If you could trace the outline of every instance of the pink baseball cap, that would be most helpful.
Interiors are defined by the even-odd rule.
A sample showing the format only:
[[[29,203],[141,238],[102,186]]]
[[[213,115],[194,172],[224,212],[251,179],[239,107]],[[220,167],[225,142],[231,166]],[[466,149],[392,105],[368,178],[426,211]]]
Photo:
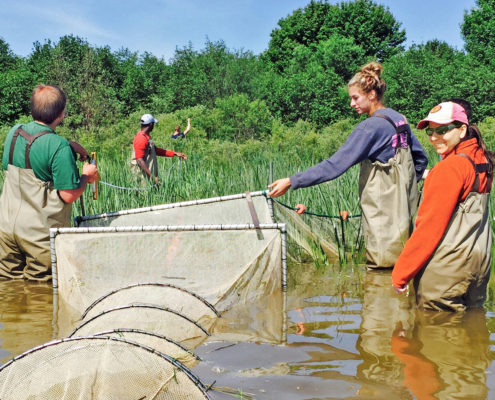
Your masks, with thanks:
[[[417,126],[418,129],[423,129],[431,122],[444,125],[449,124],[455,121],[458,121],[467,125],[470,125],[465,111],[463,107],[456,103],[452,102],[444,102],[437,105],[431,109],[427,117],[419,122]]]

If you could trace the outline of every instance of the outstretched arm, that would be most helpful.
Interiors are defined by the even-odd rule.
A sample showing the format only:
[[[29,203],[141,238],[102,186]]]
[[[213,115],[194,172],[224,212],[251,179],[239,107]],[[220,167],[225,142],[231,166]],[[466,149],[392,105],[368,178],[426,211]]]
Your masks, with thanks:
[[[183,133],[185,135],[189,132],[191,128],[190,119],[191,118],[187,118],[187,126]]]
[[[188,160],[187,159],[187,155],[183,153],[179,152],[175,152],[175,156],[179,157],[180,158],[184,161]]]
[[[291,186],[291,183],[290,178],[283,178],[275,181],[269,185],[268,186],[269,189],[272,189],[266,194],[272,197],[279,197],[286,193]]]

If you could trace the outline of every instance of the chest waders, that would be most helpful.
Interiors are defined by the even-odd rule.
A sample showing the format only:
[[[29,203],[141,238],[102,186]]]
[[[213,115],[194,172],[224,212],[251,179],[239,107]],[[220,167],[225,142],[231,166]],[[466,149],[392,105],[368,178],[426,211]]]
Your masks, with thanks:
[[[36,139],[45,134],[51,134],[51,131],[44,131],[31,136],[20,128],[15,132],[11,143],[8,168],[5,174],[5,179],[2,194],[0,198],[0,276],[17,279],[26,279],[42,281],[47,281],[51,279],[51,266],[49,229],[53,227],[70,227],[71,204],[65,204],[60,198],[52,182],[46,182],[39,179],[35,176],[31,167],[29,157],[31,145]],[[27,142],[25,156],[26,169],[12,165],[13,153],[16,141],[19,135],[23,136]]]
[[[145,151],[144,160],[153,177],[158,177],[158,168],[156,152],[156,147],[154,141],[150,138],[147,146]],[[135,153],[134,148],[132,152],[131,167],[131,171],[132,173],[142,186],[146,186],[150,178],[142,169],[137,163],[137,161],[135,158]]]
[[[395,156],[385,163],[377,161],[373,162],[367,159],[361,162],[359,180],[359,192],[362,210],[362,222],[368,268],[392,268],[395,263],[412,231],[412,219],[417,210],[419,195],[416,179],[416,173],[410,147],[411,142],[409,125],[405,124],[397,127],[391,119],[384,115],[378,114],[373,116],[383,118],[393,125],[396,132]]]
[[[482,307],[486,297],[486,291],[490,273],[492,234],[489,213],[490,188],[484,193],[479,193],[479,172],[488,172],[488,164],[476,164],[466,155],[461,153],[456,155],[465,157],[472,163],[476,176],[472,191],[468,195],[465,200],[458,204],[442,238],[431,258],[414,279],[414,284],[418,306],[427,309],[455,311],[461,311],[467,308]]]

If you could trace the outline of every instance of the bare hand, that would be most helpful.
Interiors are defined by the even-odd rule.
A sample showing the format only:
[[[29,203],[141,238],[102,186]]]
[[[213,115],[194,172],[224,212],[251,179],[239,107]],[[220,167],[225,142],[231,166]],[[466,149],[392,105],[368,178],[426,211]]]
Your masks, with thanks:
[[[83,146],[76,142],[72,141],[68,142],[75,153],[79,154],[79,161],[85,161],[89,159],[89,155],[87,151],[85,150]]]
[[[161,179],[158,177],[154,177],[154,181],[155,185],[156,185],[160,186],[162,183]]]
[[[295,209],[296,213],[301,215],[302,214],[306,211],[306,206],[303,204],[297,204],[295,207]]]
[[[407,290],[407,285],[402,286],[404,287],[399,288],[394,285],[392,285],[396,293],[400,295],[406,292]]]
[[[269,185],[267,186],[272,190],[266,194],[272,197],[279,197],[286,193],[287,191],[291,186],[290,178],[283,178],[277,180]]]
[[[88,178],[88,183],[93,183],[98,180],[99,180],[99,176],[97,168],[94,164],[91,164],[87,162],[83,164],[83,175],[86,175]]]
[[[186,154],[178,152],[176,152],[175,155],[180,158],[184,161],[188,160],[187,159],[187,158]]]

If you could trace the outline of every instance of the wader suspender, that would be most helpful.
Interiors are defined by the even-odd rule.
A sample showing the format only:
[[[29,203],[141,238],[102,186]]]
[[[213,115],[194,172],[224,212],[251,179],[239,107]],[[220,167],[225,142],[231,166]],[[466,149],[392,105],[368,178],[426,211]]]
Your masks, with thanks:
[[[396,124],[391,118],[385,115],[381,114],[376,114],[372,116],[374,117],[378,117],[382,118],[386,120],[394,127],[396,134],[397,146],[396,144],[395,151],[395,155],[397,152],[397,148],[402,147],[401,144],[401,134],[406,134],[407,142],[408,146],[411,147],[410,127],[409,124],[405,124],[398,126]]]
[[[29,161],[30,148],[33,142],[39,137],[45,134],[53,133],[47,130],[38,133],[34,135],[30,135],[19,127],[15,132],[12,139],[10,148],[9,159],[9,164],[12,164],[13,159],[13,155],[15,144],[19,134],[27,141],[25,153],[25,161],[26,169],[31,169],[30,159]]]
[[[474,162],[469,156],[464,153],[459,153],[456,155],[462,156],[469,160],[473,167],[475,171],[475,181],[472,189],[471,192],[474,192],[479,193],[479,173],[482,172],[486,173],[488,177],[489,175],[490,166],[488,163],[484,163],[476,164]],[[490,179],[488,179],[487,188],[487,193],[490,193],[491,189],[491,184]]]

